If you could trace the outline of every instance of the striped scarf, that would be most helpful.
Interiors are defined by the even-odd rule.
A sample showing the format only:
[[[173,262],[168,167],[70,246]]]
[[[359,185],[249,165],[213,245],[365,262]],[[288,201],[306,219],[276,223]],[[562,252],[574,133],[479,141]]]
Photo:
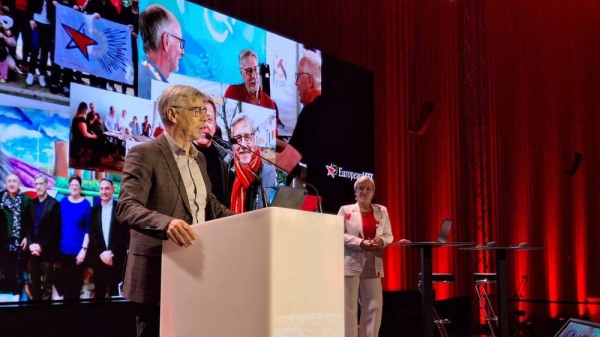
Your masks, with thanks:
[[[252,184],[256,178],[249,170],[257,174],[261,166],[262,162],[260,157],[256,155],[253,156],[251,161],[246,165],[239,164],[239,158],[237,153],[234,153],[235,158],[234,162],[236,175],[233,186],[232,193],[230,210],[236,213],[243,213],[245,210],[245,201],[247,193],[247,190]]]

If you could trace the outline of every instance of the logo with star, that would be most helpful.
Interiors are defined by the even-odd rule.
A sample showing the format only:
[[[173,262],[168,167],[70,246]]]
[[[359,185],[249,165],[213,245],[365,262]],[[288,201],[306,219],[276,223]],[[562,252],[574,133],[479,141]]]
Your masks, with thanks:
[[[85,59],[89,62],[98,64],[106,73],[111,74],[115,72],[125,72],[132,67],[126,52],[126,45],[131,39],[129,30],[113,27],[109,27],[97,29],[93,27],[88,26],[84,23],[77,29],[68,25],[61,23],[64,30],[70,39],[65,48],[78,50]]]
[[[63,28],[71,39],[67,45],[65,49],[78,49],[89,62],[89,57],[88,46],[98,45],[98,42],[89,36],[85,34],[84,25],[83,23],[79,28],[80,29],[75,29],[63,23],[62,24]]]
[[[331,176],[334,179],[337,174],[338,169],[336,165],[332,163],[333,164],[327,165],[325,165],[328,172],[327,171],[327,176]]]

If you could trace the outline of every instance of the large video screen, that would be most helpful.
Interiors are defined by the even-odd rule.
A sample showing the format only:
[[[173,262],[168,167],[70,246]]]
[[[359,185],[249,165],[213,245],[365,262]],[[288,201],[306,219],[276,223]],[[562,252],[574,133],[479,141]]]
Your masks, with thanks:
[[[361,175],[373,175],[373,82],[372,73],[294,41],[188,1],[74,1],[60,0],[51,5],[47,2],[33,17],[34,25],[19,23],[18,8],[0,7],[0,31],[6,42],[0,48],[0,302],[16,302],[73,299],[113,298],[121,296],[123,267],[128,250],[128,229],[111,220],[111,230],[102,227],[102,210],[118,200],[122,170],[129,148],[162,136],[164,129],[156,103],[163,90],[173,84],[191,85],[208,95],[208,119],[203,136],[194,145],[207,156],[216,153],[225,170],[208,167],[214,194],[221,203],[237,212],[245,212],[266,206],[257,199],[239,200],[239,194],[232,190],[248,167],[259,176],[269,204],[281,184],[309,189],[310,194],[302,209],[315,212],[320,199],[325,212],[336,213],[341,205],[353,202],[353,182]],[[222,144],[207,139],[206,133],[223,140]],[[258,179],[248,188],[258,190]]]

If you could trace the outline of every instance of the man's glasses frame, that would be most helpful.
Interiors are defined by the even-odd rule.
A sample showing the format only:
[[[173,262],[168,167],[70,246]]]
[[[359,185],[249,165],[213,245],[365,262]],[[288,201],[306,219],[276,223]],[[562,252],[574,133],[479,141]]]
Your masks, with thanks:
[[[247,134],[234,136],[231,138],[235,139],[236,143],[237,144],[241,144],[241,143],[242,137],[246,143],[247,144],[248,144],[254,141],[254,137],[255,133],[250,133],[252,134]]]
[[[295,73],[295,81],[297,81],[300,74],[301,75],[306,75],[310,76],[312,75],[306,72],[301,72],[299,73]]]
[[[181,49],[184,49],[185,44],[185,40],[184,39],[177,36],[171,33],[168,33],[168,35],[178,40],[179,40],[179,44]]]
[[[255,71],[258,75],[259,71],[259,67],[257,66],[253,67],[243,68],[239,68],[247,74],[245,75],[252,75]]]
[[[171,106],[172,108],[179,109],[184,109],[190,111],[193,117],[197,117],[207,113],[207,108],[205,107],[193,107],[175,106]]]

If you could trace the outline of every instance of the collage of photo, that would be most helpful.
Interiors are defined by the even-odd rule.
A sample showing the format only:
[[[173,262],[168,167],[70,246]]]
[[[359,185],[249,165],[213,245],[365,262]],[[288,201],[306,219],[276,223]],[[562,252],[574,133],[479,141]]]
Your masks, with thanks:
[[[187,1],[18,0],[0,1],[0,302],[120,297],[121,293],[123,263],[128,251],[129,231],[118,224],[114,212],[120,190],[121,174],[126,156],[131,148],[162,136],[164,128],[156,102],[164,89],[177,84],[191,85],[206,94],[207,123],[202,137],[193,143],[206,158],[215,197],[224,205],[240,213],[268,206],[255,195],[265,192],[269,204],[279,186],[286,183],[286,174],[271,163],[284,163],[288,172],[298,165],[301,157],[292,145],[299,114],[321,95],[321,52],[307,49],[301,44]],[[102,209],[112,206],[111,225],[109,232],[102,228]],[[247,180],[250,174],[260,176],[262,188],[255,179],[249,186],[240,185],[239,179]],[[246,200],[239,200],[238,188],[245,189]]]

